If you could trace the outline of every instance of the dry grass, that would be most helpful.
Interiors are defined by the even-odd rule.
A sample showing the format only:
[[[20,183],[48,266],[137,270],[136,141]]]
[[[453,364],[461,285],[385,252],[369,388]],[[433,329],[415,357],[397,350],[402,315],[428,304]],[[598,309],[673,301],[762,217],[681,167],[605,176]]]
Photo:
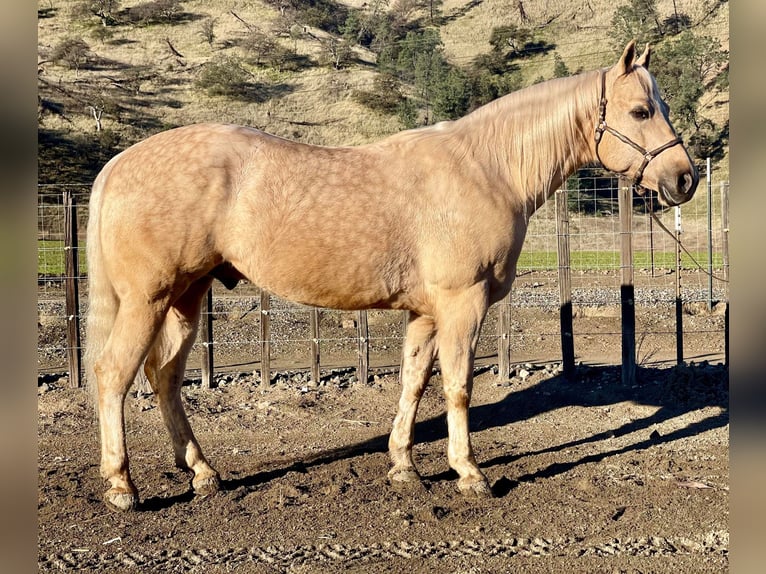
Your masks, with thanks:
[[[121,131],[129,142],[166,127],[204,121],[222,121],[253,125],[280,135],[312,143],[343,145],[366,143],[402,129],[399,119],[369,111],[352,100],[354,90],[370,86],[374,73],[367,63],[373,60],[372,54],[361,49],[356,50],[360,63],[340,72],[323,65],[294,72],[275,72],[248,66],[255,82],[278,87],[282,94],[264,101],[238,101],[219,96],[208,96],[192,86],[200,65],[221,54],[244,56],[237,43],[247,32],[246,26],[229,12],[233,11],[245,21],[265,31],[273,29],[280,15],[276,9],[262,1],[239,2],[190,0],[183,3],[184,11],[195,16],[180,24],[113,28],[113,36],[98,40],[97,28],[74,21],[70,15],[76,0],[40,0],[39,8],[56,7],[55,16],[38,20],[39,59],[45,61],[52,48],[64,37],[83,37],[97,56],[116,65],[74,72],[52,62],[42,63],[41,78],[50,85],[64,85],[75,91],[98,88],[113,97],[120,98],[128,108],[152,119],[149,126],[129,127],[104,113],[103,128]],[[440,11],[447,21],[441,30],[447,56],[457,64],[466,65],[477,55],[489,50],[488,38],[494,26],[513,23],[535,28],[543,40],[556,44],[556,51],[572,72],[610,64],[614,56],[608,39],[609,23],[617,3],[609,0],[552,0],[523,2],[529,21],[521,23],[516,0],[444,0]],[[93,135],[96,125],[82,101],[68,106],[68,119],[45,116],[44,127]],[[137,95],[122,93],[109,78],[124,78],[137,66],[157,71],[156,77],[141,82]],[[551,53],[521,63],[525,82],[552,75],[553,57]],[[705,20],[702,30],[721,39],[728,47],[728,13],[721,9],[717,18]],[[318,41],[305,37],[297,41],[281,37],[280,42],[297,48],[297,53],[317,59],[322,51]],[[703,99],[704,113],[718,121],[728,115],[728,94],[723,97]],[[699,22],[711,0],[675,0],[676,7]],[[209,46],[200,33],[202,18],[214,18],[215,41]],[[672,13],[673,0],[661,0],[657,3],[663,15]],[[718,168],[728,179],[728,157]],[[143,2],[124,0],[120,7],[127,8]],[[361,0],[344,0],[346,5],[358,7]],[[167,41],[182,55],[181,59],[172,54]]]

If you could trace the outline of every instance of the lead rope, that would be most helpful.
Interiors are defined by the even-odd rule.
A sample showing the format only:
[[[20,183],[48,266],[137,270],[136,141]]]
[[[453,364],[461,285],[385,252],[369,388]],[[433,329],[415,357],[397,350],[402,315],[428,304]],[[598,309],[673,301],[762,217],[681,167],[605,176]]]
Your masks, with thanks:
[[[663,231],[665,231],[671,238],[692,261],[698,268],[702,272],[712,278],[725,283],[729,283],[729,280],[718,276],[704,269],[703,267],[675,235],[675,234],[666,227],[657,216],[653,209],[651,202],[650,201],[649,210],[650,215]]]

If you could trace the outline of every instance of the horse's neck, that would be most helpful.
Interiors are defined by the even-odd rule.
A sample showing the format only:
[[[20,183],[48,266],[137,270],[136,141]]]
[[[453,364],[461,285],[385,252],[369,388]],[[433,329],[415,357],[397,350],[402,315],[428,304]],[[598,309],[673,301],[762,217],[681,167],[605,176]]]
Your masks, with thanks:
[[[523,204],[525,213],[529,216],[582,165],[595,161],[594,132],[597,119],[598,99],[597,72],[588,72],[576,76],[550,81],[505,96],[463,118],[466,133],[480,141],[481,148],[494,150],[487,158],[496,163],[497,174],[506,181],[509,192],[515,195]]]

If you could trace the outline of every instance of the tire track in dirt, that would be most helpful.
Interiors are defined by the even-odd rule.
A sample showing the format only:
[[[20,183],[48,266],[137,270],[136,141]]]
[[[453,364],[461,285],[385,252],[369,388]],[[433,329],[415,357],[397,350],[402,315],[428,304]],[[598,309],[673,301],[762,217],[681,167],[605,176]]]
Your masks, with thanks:
[[[582,538],[522,538],[463,540],[432,542],[390,542],[367,545],[323,544],[292,547],[274,546],[245,548],[170,550],[151,553],[131,552],[101,553],[82,550],[49,555],[41,558],[38,563],[39,573],[66,570],[88,570],[101,571],[105,568],[141,568],[143,572],[184,572],[215,565],[230,565],[263,564],[282,571],[300,565],[334,564],[340,565],[373,560],[412,559],[434,559],[475,557],[526,557],[565,556],[577,558],[586,556],[611,557],[622,555],[651,557],[675,555],[728,555],[728,533],[711,532],[704,536],[693,539],[681,537],[673,538],[653,536],[630,538],[613,538],[595,544]]]

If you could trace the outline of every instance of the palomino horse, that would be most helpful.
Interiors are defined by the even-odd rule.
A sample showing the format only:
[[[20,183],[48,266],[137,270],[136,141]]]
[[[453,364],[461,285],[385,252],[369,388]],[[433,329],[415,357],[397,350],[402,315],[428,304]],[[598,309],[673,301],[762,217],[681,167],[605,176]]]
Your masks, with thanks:
[[[475,347],[487,308],[510,292],[530,214],[581,165],[599,161],[609,170],[632,177],[635,183],[657,192],[661,202],[672,206],[691,199],[699,179],[689,155],[669,123],[668,110],[649,71],[649,46],[638,58],[632,41],[613,67],[541,83],[495,100],[458,120],[396,134],[376,143],[355,147],[319,147],[288,141],[250,128],[228,125],[191,125],[157,134],[120,153],[105,166],[93,185],[87,243],[91,305],[87,325],[89,381],[97,381],[101,444],[101,474],[111,484],[104,497],[110,507],[125,510],[137,505],[137,490],[130,476],[124,429],[124,398],[141,364],[155,393],[173,445],[177,465],[193,472],[192,486],[198,494],[218,490],[220,477],[203,455],[183,409],[180,394],[186,359],[195,337],[202,298],[216,277],[230,288],[243,278],[283,298],[314,306],[344,309],[389,308],[410,311],[401,374],[402,392],[389,441],[391,482],[420,480],[412,456],[416,412],[437,353],[440,359],[448,423],[448,462],[459,475],[457,486],[462,493],[490,496],[488,480],[478,466],[469,440],[468,419]]]

